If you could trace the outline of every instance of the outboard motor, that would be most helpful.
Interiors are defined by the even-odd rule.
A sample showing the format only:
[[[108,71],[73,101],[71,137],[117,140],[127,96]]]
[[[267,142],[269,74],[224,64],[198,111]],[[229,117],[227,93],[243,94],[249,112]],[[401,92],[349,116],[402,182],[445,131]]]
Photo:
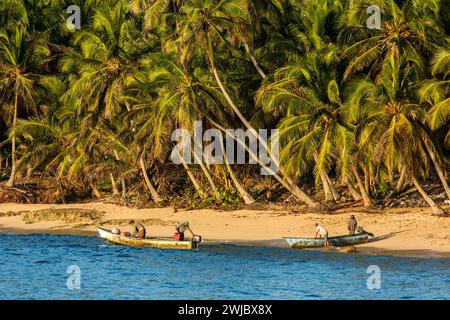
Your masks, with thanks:
[[[194,235],[192,238],[192,248],[194,249],[198,249],[200,244],[202,240],[202,237],[199,235]]]

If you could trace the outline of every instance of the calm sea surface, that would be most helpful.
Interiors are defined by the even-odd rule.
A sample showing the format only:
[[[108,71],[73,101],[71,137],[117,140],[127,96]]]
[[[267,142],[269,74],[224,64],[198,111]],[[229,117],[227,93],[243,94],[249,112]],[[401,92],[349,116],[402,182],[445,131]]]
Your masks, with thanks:
[[[21,235],[0,233],[0,299],[450,299],[450,259],[426,259],[340,254],[267,247],[253,247],[229,245],[213,245],[190,251],[124,247],[109,244],[97,237],[45,235]],[[381,274],[380,290],[369,290],[367,285],[370,274],[366,269],[372,265],[379,266]],[[80,290],[76,289],[76,275],[79,267],[80,273]],[[377,285],[376,279],[370,278],[368,284]]]

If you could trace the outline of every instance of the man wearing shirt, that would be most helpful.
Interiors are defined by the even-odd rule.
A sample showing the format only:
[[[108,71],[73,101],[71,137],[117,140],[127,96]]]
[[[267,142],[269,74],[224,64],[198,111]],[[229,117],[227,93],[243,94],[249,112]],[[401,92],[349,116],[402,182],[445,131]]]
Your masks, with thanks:
[[[130,220],[129,224],[133,227],[132,228],[131,237],[133,237],[141,239],[145,239],[146,235],[146,231],[145,227],[141,224],[140,223],[136,223],[134,220]]]
[[[317,239],[319,235],[319,237],[324,239],[324,245],[325,249],[328,249],[329,247],[328,237],[328,233],[327,229],[321,226],[317,223],[315,224],[316,230],[315,239]]]
[[[193,237],[194,235],[194,234],[190,228],[189,222],[188,221],[184,221],[186,222],[180,223],[180,221],[176,227],[176,232],[174,236],[174,240],[183,241],[184,241],[184,233],[187,231],[189,231]]]
[[[351,215],[348,221],[348,230],[350,235],[355,235],[355,232],[358,225],[356,219],[354,215]]]

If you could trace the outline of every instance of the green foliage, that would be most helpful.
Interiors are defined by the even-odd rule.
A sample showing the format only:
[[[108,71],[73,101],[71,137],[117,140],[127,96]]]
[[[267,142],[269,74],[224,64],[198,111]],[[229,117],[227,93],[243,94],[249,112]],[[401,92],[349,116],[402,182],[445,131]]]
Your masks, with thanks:
[[[165,194],[171,188],[170,184],[199,185],[188,196],[205,206],[220,201],[225,205],[238,203],[246,195],[227,178],[236,170],[241,180],[253,180],[259,173],[258,166],[229,168],[219,164],[200,169],[198,165],[188,165],[174,170],[169,158],[174,145],[171,139],[172,131],[181,127],[192,131],[195,120],[202,120],[205,128],[221,126],[225,128],[278,128],[280,132],[282,178],[313,178],[317,185],[325,184],[324,175],[331,175],[335,184],[355,179],[355,172],[367,171],[374,181],[373,195],[384,197],[387,193],[386,176],[396,176],[406,167],[409,179],[413,174],[423,179],[434,179],[436,163],[446,172],[450,147],[450,42],[448,23],[448,2],[437,0],[385,0],[355,1],[333,0],[274,1],[220,0],[116,0],[112,1],[90,0],[2,0],[0,7],[0,104],[1,152],[8,157],[12,138],[17,138],[19,170],[33,169],[51,176],[107,186],[112,176],[126,184],[142,183],[140,172],[147,171],[153,184]],[[79,5],[82,12],[82,29],[75,31],[68,30],[65,23],[67,5]],[[381,30],[366,29],[367,6],[377,4],[382,10]],[[259,201],[265,201],[264,191],[249,188],[248,195]],[[190,180],[179,179],[191,168]],[[430,150],[434,150],[437,162],[430,162]]]

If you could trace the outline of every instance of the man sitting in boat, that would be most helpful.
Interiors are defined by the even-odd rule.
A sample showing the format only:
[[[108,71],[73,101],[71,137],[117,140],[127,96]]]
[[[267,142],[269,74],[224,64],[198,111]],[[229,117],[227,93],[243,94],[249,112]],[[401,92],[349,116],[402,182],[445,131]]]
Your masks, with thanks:
[[[190,228],[189,223],[190,222],[186,221],[182,223],[178,222],[178,225],[174,228],[176,228],[176,232],[174,236],[174,240],[183,241],[184,241],[184,233],[187,231],[189,231],[193,237],[194,235],[194,234]]]
[[[317,223],[315,224],[316,230],[315,239],[317,239],[319,235],[319,237],[324,239],[324,245],[325,249],[329,249],[328,233],[327,229],[321,226]]]
[[[129,224],[131,225],[133,229],[132,228],[131,237],[132,237],[140,239],[145,239],[146,235],[146,231],[145,227],[141,224],[140,223],[136,223],[134,220],[130,220]]]
[[[357,227],[357,223],[356,219],[354,215],[351,215],[348,221],[348,226],[349,234],[351,235],[355,235],[355,232]]]

